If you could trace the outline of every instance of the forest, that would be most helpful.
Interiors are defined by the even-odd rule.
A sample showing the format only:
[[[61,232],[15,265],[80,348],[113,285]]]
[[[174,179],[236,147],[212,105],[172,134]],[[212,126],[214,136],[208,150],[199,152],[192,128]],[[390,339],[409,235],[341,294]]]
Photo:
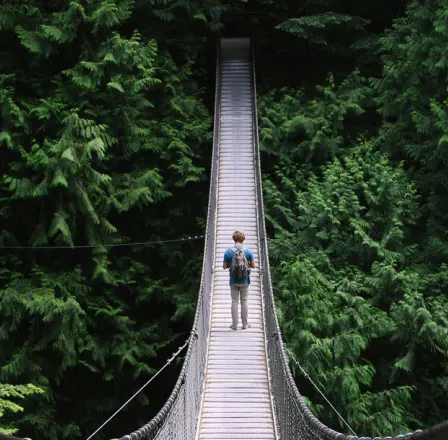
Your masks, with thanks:
[[[210,0],[0,0],[0,432],[42,440],[85,439],[154,374],[189,336],[196,306],[201,272],[211,162],[217,37],[226,33],[253,37],[255,47],[263,189],[274,292],[285,344],[360,436],[395,435],[429,427],[448,418],[448,8],[446,0],[236,0],[229,2]],[[152,418],[168,398],[181,367],[181,357],[95,437],[102,440],[132,431]],[[345,426],[292,362],[296,383],[313,413],[329,427],[346,433]],[[227,28],[213,17],[213,8],[234,8],[233,24]]]

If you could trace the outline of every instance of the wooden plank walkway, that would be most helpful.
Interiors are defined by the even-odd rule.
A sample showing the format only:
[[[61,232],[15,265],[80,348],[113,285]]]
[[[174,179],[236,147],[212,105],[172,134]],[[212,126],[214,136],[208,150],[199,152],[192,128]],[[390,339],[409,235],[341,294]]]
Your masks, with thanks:
[[[235,229],[245,229],[247,238],[244,244],[253,250],[257,266],[259,251],[257,233],[253,139],[252,71],[250,58],[250,41],[246,39],[223,39],[221,43],[221,108],[219,150],[216,246],[212,303],[212,314],[204,393],[198,423],[197,440],[228,440],[233,439],[248,440],[263,439],[272,440],[276,439],[269,384],[265,344],[260,283],[258,269],[252,270],[248,304],[250,329],[241,330],[241,320],[237,331],[230,330],[231,318],[231,301],[228,271],[222,269],[223,256],[226,249],[233,246],[232,233]]]

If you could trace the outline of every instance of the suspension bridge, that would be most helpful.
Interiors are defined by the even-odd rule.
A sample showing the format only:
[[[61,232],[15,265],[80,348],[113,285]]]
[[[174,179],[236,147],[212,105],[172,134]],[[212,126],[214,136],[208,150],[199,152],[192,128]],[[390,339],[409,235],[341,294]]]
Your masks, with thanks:
[[[238,38],[223,38],[218,43],[214,119],[214,134],[208,214],[202,275],[196,314],[183,366],[175,386],[166,403],[153,419],[137,430],[114,440],[232,440],[448,440],[448,421],[428,429],[383,439],[343,434],[331,429],[320,422],[309,410],[297,388],[289,367],[275,309],[269,266],[265,227],[258,142],[257,108],[253,51],[250,39]],[[229,328],[231,302],[228,281],[228,273],[222,270],[222,260],[225,249],[231,246],[231,233],[238,228],[246,229],[247,239],[245,244],[253,250],[257,266],[251,275],[251,284],[249,296],[249,313],[250,329],[234,331]]]
[[[202,276],[196,313],[187,353],[180,375],[169,399],[154,419],[139,429],[118,439],[123,440],[156,439],[161,440],[257,440],[380,440],[379,438],[348,436],[333,430],[321,423],[309,410],[296,386],[289,367],[276,314],[270,274],[264,217],[258,137],[257,108],[254,58],[250,38],[222,38],[218,44],[214,118],[214,136],[208,214]],[[253,250],[258,268],[252,272],[249,299],[249,313],[250,329],[234,331],[229,328],[231,300],[228,283],[228,273],[222,270],[222,260],[225,249],[232,246],[231,233],[238,228],[247,230],[245,245]],[[448,440],[448,423],[444,423],[427,430],[396,436],[393,440]]]

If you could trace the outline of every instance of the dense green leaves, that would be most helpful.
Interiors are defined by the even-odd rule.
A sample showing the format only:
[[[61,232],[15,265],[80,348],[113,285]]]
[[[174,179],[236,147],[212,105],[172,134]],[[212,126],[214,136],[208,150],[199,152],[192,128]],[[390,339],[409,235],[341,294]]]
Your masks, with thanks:
[[[404,159],[410,175],[415,179],[424,198],[423,211],[426,222],[424,232],[427,242],[426,258],[434,262],[447,262],[448,251],[446,231],[448,226],[447,222],[446,195],[448,188],[447,174],[448,170],[447,154],[448,128],[448,100],[446,77],[448,70],[446,49],[448,42],[448,17],[445,2],[432,0],[421,4],[414,1],[408,8],[406,16],[396,21],[393,27],[381,40],[383,54],[383,76],[372,82],[377,94],[377,99],[380,113],[385,119],[378,142],[394,157],[400,157]]]
[[[268,227],[273,235],[270,254],[280,317],[286,341],[315,382],[322,388],[359,435],[393,435],[432,425],[446,419],[446,396],[448,345],[446,222],[447,174],[444,151],[446,132],[446,68],[443,59],[447,44],[445,28],[446,9],[441,1],[411,2],[404,17],[396,20],[374,46],[366,46],[356,60],[359,68],[365,71],[365,60],[376,56],[372,49],[378,43],[380,47],[382,68],[377,77],[367,80],[357,71],[336,82],[332,75],[326,87],[270,90],[262,96],[260,121],[262,150],[269,156],[264,182]],[[336,15],[328,12],[329,21],[315,15],[291,18],[278,28],[324,46],[330,23],[336,24]],[[346,429],[297,370],[300,390],[309,398],[313,411],[329,426]],[[376,109],[382,117],[379,121],[371,109]]]
[[[0,246],[61,246],[92,245],[93,249],[22,251],[4,249],[0,256],[0,383],[0,402],[2,425],[23,435],[50,440],[85,438],[155,371],[190,327],[200,278],[202,242],[112,248],[101,246],[173,238],[203,232],[208,192],[207,171],[212,132],[210,112],[214,89],[214,31],[239,35],[251,27],[262,38],[257,43],[266,215],[271,242],[271,262],[280,319],[287,344],[360,436],[389,435],[428,426],[446,418],[448,383],[447,138],[447,13],[443,0],[392,1],[380,9],[376,1],[327,0],[235,2],[235,9],[257,15],[237,14],[230,29],[224,28],[215,15],[226,5],[204,0],[54,0],[1,3],[0,9]],[[100,437],[119,435],[143,423],[162,405],[176,377],[176,372],[133,404]],[[321,420],[338,430],[346,429],[297,370],[300,390]],[[17,411],[26,394],[26,411]]]
[[[91,245],[94,249],[42,251],[6,251],[0,257],[0,382],[37,384],[45,394],[29,398],[27,412],[16,417],[6,414],[24,434],[45,439],[79,438],[91,432],[146,378],[153,374],[168,350],[181,337],[184,326],[175,323],[192,317],[186,301],[194,307],[199,281],[196,269],[182,274],[182,260],[199,261],[201,242],[127,248],[120,251],[102,245],[150,241],[202,232],[196,218],[205,215],[207,185],[203,178],[211,136],[211,119],[194,76],[201,51],[199,42],[208,25],[199,16],[205,8],[200,2],[69,1],[33,2],[0,5],[0,150],[0,217],[2,222],[0,245],[61,246]],[[136,401],[129,424],[118,421],[115,428],[122,433],[132,429],[156,410],[166,395],[156,398],[140,397],[141,414]],[[171,26],[177,26],[178,36],[168,35],[161,19],[169,10]],[[185,37],[190,39],[192,48],[182,54]],[[203,25],[194,35],[190,29],[199,22]],[[183,12],[188,10],[189,22],[184,20]],[[147,17],[143,26],[140,16]],[[198,193],[197,202],[190,200]]]
[[[14,401],[17,401],[20,403],[26,396],[36,394],[42,393],[41,389],[31,384],[23,385],[13,385],[0,383],[0,418],[7,412],[11,412],[16,413],[24,410],[23,406],[20,405]],[[0,426],[1,432],[10,435],[15,433],[17,429],[9,427]]]
[[[415,223],[416,198],[414,190],[407,180],[403,170],[391,168],[385,157],[372,149],[367,142],[350,151],[342,160],[336,159],[324,169],[321,179],[311,175],[304,191],[299,191],[291,211],[297,213],[295,227],[271,242],[272,257],[283,261],[275,277],[279,279],[279,307],[284,334],[308,371],[347,414],[348,422],[363,433],[381,434],[402,432],[409,429],[406,415],[409,408],[412,387],[387,385],[384,389],[372,386],[375,374],[386,358],[378,352],[371,358],[365,359],[367,349],[374,346],[376,341],[396,335],[397,326],[383,305],[402,295],[399,285],[393,290],[384,275],[396,273],[397,267],[411,250],[404,246],[403,239],[406,226]],[[318,414],[336,423],[333,414],[320,410]]]
[[[338,14],[331,12],[327,12],[319,15],[308,15],[297,18],[292,18],[280,24],[277,28],[292,34],[297,37],[307,40],[311,43],[326,46],[328,42],[325,36],[330,30],[328,29],[341,27],[346,30],[352,27],[356,30],[362,30],[367,25],[367,21],[359,17],[355,17],[346,15]]]

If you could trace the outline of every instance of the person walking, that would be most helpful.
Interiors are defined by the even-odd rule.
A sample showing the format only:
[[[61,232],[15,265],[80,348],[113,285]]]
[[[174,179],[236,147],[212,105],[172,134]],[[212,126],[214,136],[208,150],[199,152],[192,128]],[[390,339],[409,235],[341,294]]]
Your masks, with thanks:
[[[250,268],[255,268],[255,263],[253,254],[251,250],[242,246],[246,237],[244,230],[236,230],[232,236],[235,243],[234,247],[227,249],[224,254],[223,269],[229,269],[229,280],[232,302],[231,308],[232,324],[230,328],[236,331],[238,323],[238,307],[239,299],[241,302],[241,317],[243,330],[252,327],[248,322],[248,298],[250,279]]]

